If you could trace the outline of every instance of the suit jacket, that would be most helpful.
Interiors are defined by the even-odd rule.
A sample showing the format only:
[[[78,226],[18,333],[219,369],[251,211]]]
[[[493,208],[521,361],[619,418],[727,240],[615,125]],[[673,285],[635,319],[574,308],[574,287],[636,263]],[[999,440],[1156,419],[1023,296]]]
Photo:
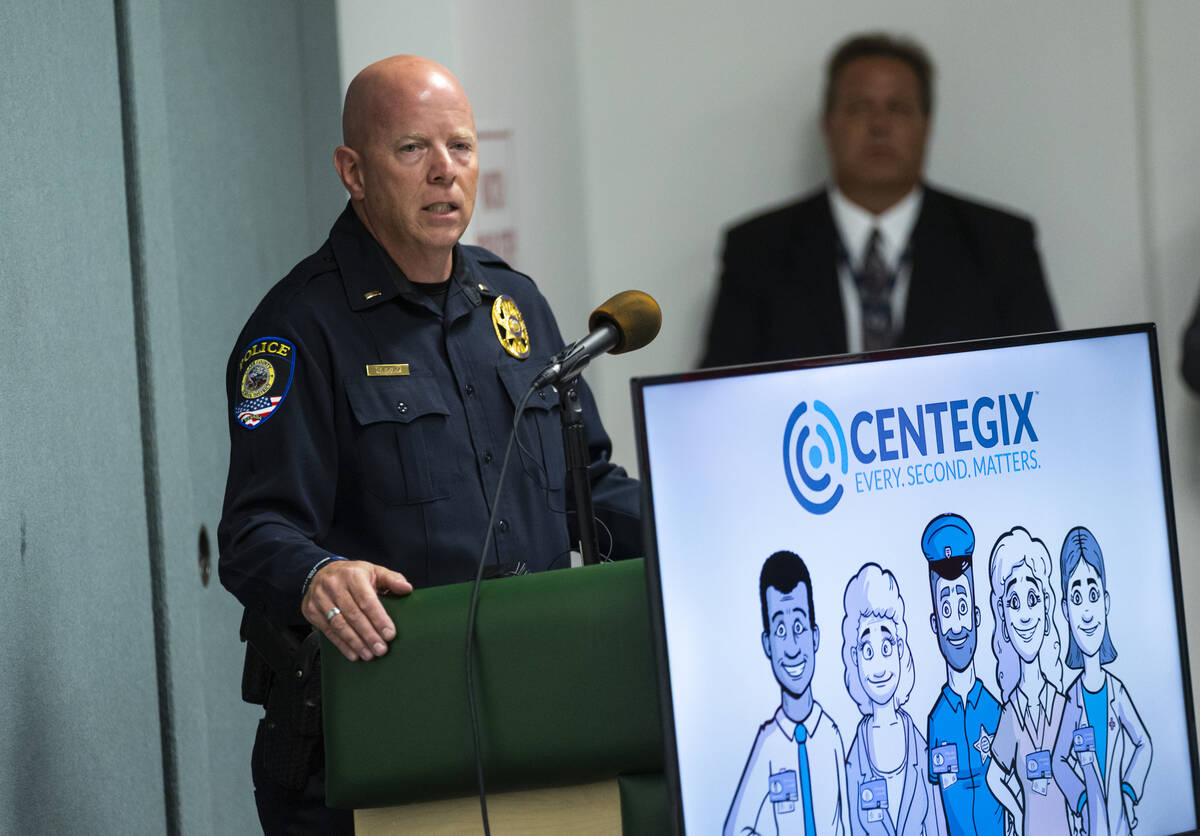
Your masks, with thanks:
[[[1105,671],[1108,704],[1106,720],[1108,728],[1103,787],[1098,771],[1081,763],[1070,746],[1075,728],[1096,723],[1096,718],[1087,718],[1084,712],[1081,675],[1067,688],[1067,702],[1052,758],[1054,777],[1066,797],[1069,808],[1075,812],[1081,793],[1088,789],[1089,821],[1095,823],[1106,821],[1108,827],[1091,825],[1091,834],[1102,833],[1117,836],[1129,836],[1132,830],[1131,821],[1133,802],[1122,789],[1122,785],[1128,785],[1139,802],[1142,797],[1152,756],[1151,740],[1132,701],[1122,683],[1117,677]],[[1096,799],[1097,789],[1103,794],[1101,799]]]
[[[847,351],[846,328],[838,275],[839,238],[826,191],[822,191],[729,228],[724,245],[724,265],[702,362],[707,367],[843,353]],[[910,346],[1054,330],[1057,326],[1034,241],[1034,227],[1028,220],[925,186],[921,208],[910,239],[911,275],[903,327],[897,345]]]

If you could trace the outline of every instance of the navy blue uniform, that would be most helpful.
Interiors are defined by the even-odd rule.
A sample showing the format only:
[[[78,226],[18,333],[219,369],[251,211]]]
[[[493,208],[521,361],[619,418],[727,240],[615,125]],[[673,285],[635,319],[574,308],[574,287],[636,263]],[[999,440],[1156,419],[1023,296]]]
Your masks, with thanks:
[[[327,241],[269,292],[240,334],[227,371],[231,459],[219,537],[221,582],[247,607],[261,611],[279,625],[307,625],[299,611],[303,592],[314,570],[334,556],[365,560],[402,572],[416,589],[474,578],[516,404],[563,341],[548,304],[530,280],[484,249],[458,245],[444,304],[410,284],[348,206],[336,222]],[[502,491],[488,563],[527,564],[530,571],[569,566],[568,496],[557,392],[548,388],[530,398]],[[600,550],[618,558],[641,555],[638,483],[608,461],[610,447],[589,389],[581,382]],[[530,355],[523,360],[506,352],[493,324],[492,305],[501,294],[512,298],[523,317]]]
[[[228,366],[231,445],[230,470],[219,537],[221,580],[246,606],[264,610],[280,623],[303,624],[299,606],[305,582],[313,567],[331,555],[370,561],[403,573],[416,588],[465,581],[474,576],[516,403],[563,342],[547,303],[531,280],[483,249],[458,245],[444,312],[430,296],[396,286],[384,253],[348,207],[333,227],[329,240],[269,292],[242,332]],[[569,565],[568,504],[557,394],[549,388],[532,397],[517,436],[522,448],[513,452],[488,561],[504,563],[526,562],[532,571]],[[583,386],[595,507],[601,523],[600,549],[606,551],[605,526],[614,537],[613,557],[640,555],[638,483],[608,461],[610,446],[587,386]],[[292,378],[277,407],[250,429],[237,419],[247,351],[273,340],[294,345]],[[522,361],[504,351],[492,325],[491,304],[501,293],[510,296],[524,316],[531,355]],[[408,373],[368,376],[367,365],[404,365]]]

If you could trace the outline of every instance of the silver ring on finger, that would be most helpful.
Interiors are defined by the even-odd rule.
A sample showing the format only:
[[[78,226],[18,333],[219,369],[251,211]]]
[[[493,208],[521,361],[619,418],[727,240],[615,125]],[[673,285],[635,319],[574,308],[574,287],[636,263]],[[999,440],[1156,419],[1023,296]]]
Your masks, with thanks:
[[[327,620],[327,622],[331,622],[335,616],[339,615],[342,611],[338,607],[334,606],[326,612],[325,616]]]

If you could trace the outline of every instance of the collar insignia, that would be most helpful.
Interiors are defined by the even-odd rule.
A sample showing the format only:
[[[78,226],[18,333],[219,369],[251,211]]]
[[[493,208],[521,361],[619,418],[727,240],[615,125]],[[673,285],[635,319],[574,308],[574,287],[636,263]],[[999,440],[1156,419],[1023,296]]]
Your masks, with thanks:
[[[513,357],[524,360],[530,355],[530,339],[521,313],[511,296],[501,295],[495,299],[492,308],[492,320],[495,332],[502,347]]]

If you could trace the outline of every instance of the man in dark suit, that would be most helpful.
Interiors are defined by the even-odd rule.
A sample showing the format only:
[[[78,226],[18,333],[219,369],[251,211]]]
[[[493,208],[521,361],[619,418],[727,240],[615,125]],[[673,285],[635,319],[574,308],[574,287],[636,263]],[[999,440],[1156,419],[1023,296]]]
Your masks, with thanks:
[[[792,203],[729,228],[724,245],[724,266],[701,365],[718,366],[1053,330],[1057,327],[1029,220],[936,190],[921,181],[932,110],[932,65],[921,46],[885,35],[862,35],[842,43],[828,63],[822,128],[832,168],[832,185]]]

